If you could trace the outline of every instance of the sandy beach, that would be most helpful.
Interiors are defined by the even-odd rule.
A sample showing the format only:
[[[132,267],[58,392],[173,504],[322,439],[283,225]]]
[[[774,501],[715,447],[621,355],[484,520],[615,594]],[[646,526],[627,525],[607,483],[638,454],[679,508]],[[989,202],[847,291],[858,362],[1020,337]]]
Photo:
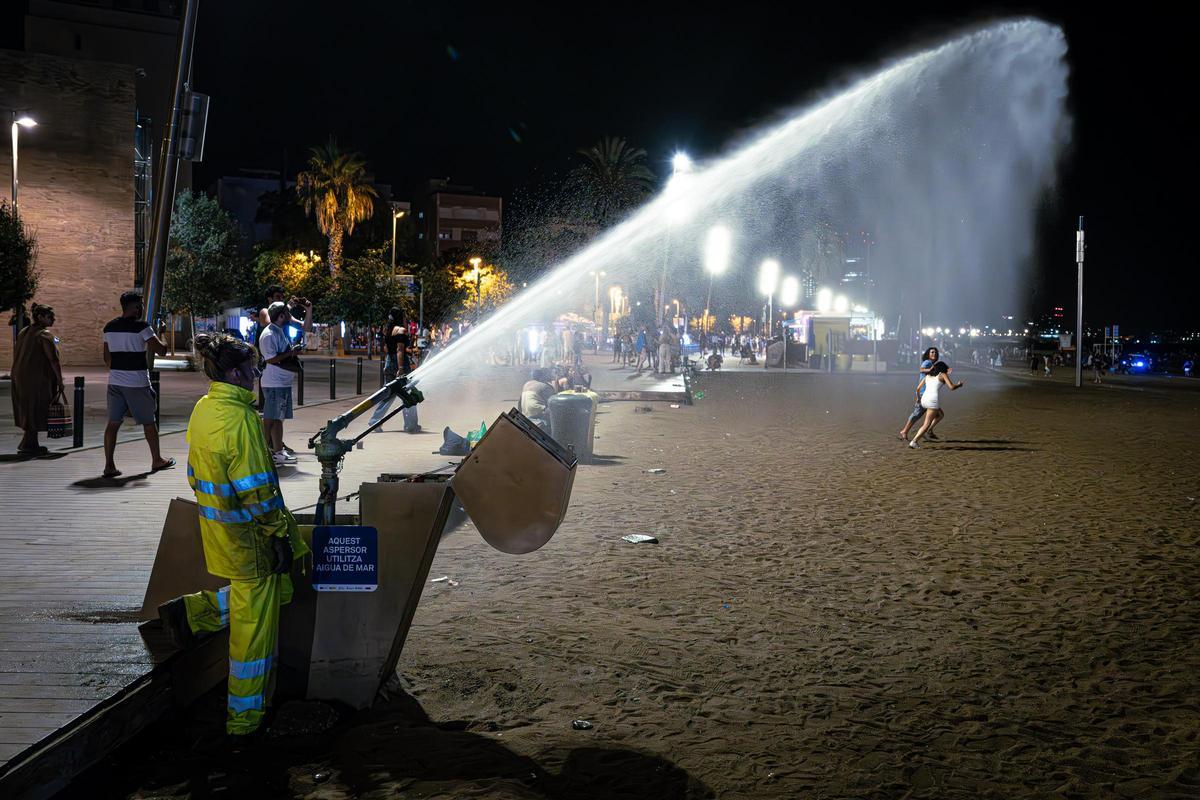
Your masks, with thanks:
[[[1140,391],[1123,385],[1084,389],[963,369],[967,388],[946,398],[941,443],[912,452],[894,437],[911,403],[913,376],[724,374],[701,378],[703,397],[690,407],[624,402],[603,405],[595,443],[603,463],[579,468],[568,518],[551,543],[532,556],[510,557],[493,552],[468,526],[445,537],[430,574],[456,580],[427,587],[387,700],[369,712],[343,713],[329,732],[277,737],[236,754],[196,746],[198,731],[219,725],[219,699],[159,724],[80,780],[71,796],[385,798],[1196,797],[1200,785],[1200,384]],[[280,717],[313,720],[324,709],[292,705]],[[626,544],[627,533],[653,534],[659,544]]]

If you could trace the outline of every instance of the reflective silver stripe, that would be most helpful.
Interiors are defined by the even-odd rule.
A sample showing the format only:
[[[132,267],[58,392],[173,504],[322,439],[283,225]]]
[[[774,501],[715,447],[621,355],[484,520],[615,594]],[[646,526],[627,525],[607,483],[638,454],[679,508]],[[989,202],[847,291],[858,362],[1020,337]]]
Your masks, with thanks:
[[[261,677],[267,674],[272,668],[274,657],[269,656],[264,658],[251,661],[243,662],[230,658],[230,676],[237,679],[247,679]]]
[[[253,710],[261,710],[264,705],[264,697],[262,693],[244,697],[230,694],[228,697],[228,708],[235,713],[243,713]]]

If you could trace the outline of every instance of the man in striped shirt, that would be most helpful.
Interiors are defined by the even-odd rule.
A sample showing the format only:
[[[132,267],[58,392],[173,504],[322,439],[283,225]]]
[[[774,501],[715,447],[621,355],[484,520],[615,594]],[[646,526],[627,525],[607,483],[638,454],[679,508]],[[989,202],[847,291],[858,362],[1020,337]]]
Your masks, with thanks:
[[[162,355],[167,351],[166,345],[144,319],[144,305],[141,294],[136,291],[127,291],[120,296],[122,315],[108,323],[104,329],[104,360],[109,369],[107,396],[108,423],[104,435],[105,466],[103,476],[111,478],[121,474],[114,462],[117,435],[125,417],[132,416],[136,424],[142,425],[152,458],[151,471],[155,472],[175,466],[175,459],[161,457],[155,417],[156,397],[150,383],[147,354]]]

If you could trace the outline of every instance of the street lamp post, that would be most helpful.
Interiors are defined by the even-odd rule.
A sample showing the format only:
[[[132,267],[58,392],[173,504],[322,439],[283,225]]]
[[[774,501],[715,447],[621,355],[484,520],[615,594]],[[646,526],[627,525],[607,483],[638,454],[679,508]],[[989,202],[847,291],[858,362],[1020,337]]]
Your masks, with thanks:
[[[15,110],[11,110],[11,119],[12,157],[11,190],[11,199],[14,210],[18,207],[18,135],[20,126],[30,128],[36,126],[37,122],[27,114],[20,114]]]
[[[392,219],[393,223],[391,261],[392,274],[395,278],[396,270],[397,231],[397,220],[405,216],[406,211],[393,209]]]
[[[716,276],[724,273],[728,267],[730,259],[731,237],[729,230],[720,224],[710,229],[705,242],[705,269],[709,274],[710,278],[704,314],[704,332],[708,334],[708,321],[711,304],[711,300],[713,281]]]
[[[766,295],[768,299],[767,310],[767,327],[766,334],[769,339],[773,331],[773,298],[778,286],[780,271],[780,263],[773,259],[766,259],[761,263],[759,277],[759,292]]]
[[[469,263],[473,266],[473,270],[476,284],[477,302],[475,316],[475,323],[478,324],[481,308],[481,271],[480,267],[482,260],[479,256],[469,259]]]
[[[27,114],[20,114],[13,108],[11,115],[12,162],[11,181],[11,199],[14,215],[17,211],[18,199],[18,135],[20,126],[30,128],[36,126],[37,122]],[[15,318],[15,324],[13,328],[14,347],[19,330],[23,327],[23,304],[16,309]]]

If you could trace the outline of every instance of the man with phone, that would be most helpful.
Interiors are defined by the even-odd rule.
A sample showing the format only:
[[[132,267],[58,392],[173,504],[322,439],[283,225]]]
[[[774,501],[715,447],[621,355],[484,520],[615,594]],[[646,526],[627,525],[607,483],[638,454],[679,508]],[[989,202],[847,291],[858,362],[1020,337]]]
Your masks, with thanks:
[[[264,430],[274,464],[278,467],[297,463],[297,458],[293,452],[285,448],[283,440],[284,420],[293,418],[292,392],[295,376],[300,370],[298,356],[303,350],[303,343],[293,345],[285,329],[293,320],[289,306],[282,302],[273,302],[267,309],[269,324],[259,339],[259,350],[265,364],[260,383],[264,399],[262,413]]]

